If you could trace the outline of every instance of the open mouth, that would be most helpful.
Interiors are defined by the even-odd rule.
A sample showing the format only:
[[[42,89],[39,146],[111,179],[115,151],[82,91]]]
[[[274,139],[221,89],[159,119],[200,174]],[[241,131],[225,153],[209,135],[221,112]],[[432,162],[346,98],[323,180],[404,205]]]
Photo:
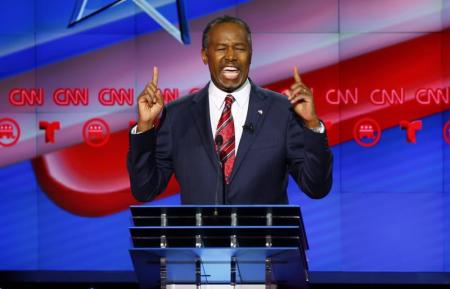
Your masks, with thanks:
[[[230,66],[227,66],[223,68],[221,72],[224,77],[225,78],[231,80],[237,79],[240,73],[240,71],[238,68]]]

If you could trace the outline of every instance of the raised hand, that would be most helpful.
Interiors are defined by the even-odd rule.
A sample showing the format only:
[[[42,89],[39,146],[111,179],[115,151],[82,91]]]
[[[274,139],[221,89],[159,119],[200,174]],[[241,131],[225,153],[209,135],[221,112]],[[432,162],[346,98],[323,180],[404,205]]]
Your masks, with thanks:
[[[138,98],[138,113],[137,132],[143,132],[152,128],[154,122],[163,110],[164,106],[164,100],[161,91],[158,87],[158,68],[155,66],[153,69],[153,77],[151,82],[149,82],[141,93]]]
[[[313,95],[311,89],[306,86],[302,81],[299,74],[297,67],[295,65],[294,70],[294,79],[295,81],[288,91],[285,92],[288,97],[288,99],[291,103],[293,108],[297,115],[301,117],[304,121],[306,126],[310,128],[315,128],[320,126],[320,122],[316,114],[315,109]]]

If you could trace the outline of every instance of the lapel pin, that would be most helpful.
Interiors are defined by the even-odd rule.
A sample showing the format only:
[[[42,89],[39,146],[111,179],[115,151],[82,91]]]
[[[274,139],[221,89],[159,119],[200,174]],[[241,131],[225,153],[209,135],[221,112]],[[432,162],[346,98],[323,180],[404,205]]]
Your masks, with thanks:
[[[263,110],[258,110],[258,114],[261,115],[263,114]]]

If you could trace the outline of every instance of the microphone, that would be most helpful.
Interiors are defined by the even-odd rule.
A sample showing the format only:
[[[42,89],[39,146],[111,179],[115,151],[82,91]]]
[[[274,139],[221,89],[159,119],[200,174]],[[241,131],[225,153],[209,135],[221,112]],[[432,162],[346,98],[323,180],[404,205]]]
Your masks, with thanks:
[[[223,196],[223,173],[222,164],[220,160],[219,148],[222,146],[223,142],[223,138],[221,134],[219,134],[215,137],[214,141],[217,148],[216,153],[219,168],[219,172],[217,175],[216,185],[215,196],[215,205],[219,204],[218,197],[219,199],[219,191],[220,189],[220,194]],[[223,197],[220,203],[223,204]]]
[[[214,140],[217,147],[218,149],[223,143],[223,139],[222,135],[218,134],[217,136],[216,134],[215,140]],[[218,153],[218,151],[215,152]]]
[[[254,127],[252,123],[247,123],[249,124],[244,124],[243,126],[243,130],[246,131],[250,133],[254,133],[255,128]]]

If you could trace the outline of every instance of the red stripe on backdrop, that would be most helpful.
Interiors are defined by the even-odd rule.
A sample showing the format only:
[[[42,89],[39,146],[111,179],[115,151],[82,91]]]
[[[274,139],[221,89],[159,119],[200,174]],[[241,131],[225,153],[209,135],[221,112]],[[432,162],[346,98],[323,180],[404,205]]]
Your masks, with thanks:
[[[329,140],[331,145],[351,140],[353,128],[357,120],[363,117],[369,117],[378,121],[382,129],[399,125],[400,121],[417,119],[449,109],[449,103],[423,105],[414,98],[414,92],[421,87],[448,88],[450,80],[450,31],[446,30],[439,33],[432,33],[398,44],[343,61],[337,64],[319,69],[302,75],[303,81],[314,89],[315,100],[318,113],[323,120],[333,122],[333,126],[329,131]],[[110,141],[100,150],[94,149],[85,144],[81,144],[55,152],[41,156],[32,161],[40,185],[52,200],[61,207],[75,214],[85,216],[101,216],[127,209],[132,204],[136,203],[132,197],[127,182],[128,175],[125,164],[125,157],[128,147],[128,130],[111,135]],[[403,90],[406,95],[404,104],[384,105],[373,105],[369,96],[374,89]],[[358,102],[354,104],[332,104],[327,101],[326,94],[332,89],[353,90],[358,89]],[[283,91],[292,84],[293,79],[284,79],[266,86],[267,88],[278,91]],[[175,194],[180,190],[175,178],[172,178],[167,189],[159,198],[163,198]],[[53,177],[52,171],[62,171],[71,185]],[[126,180],[115,186],[110,186],[118,179]],[[341,46],[345,49],[345,41]]]
[[[58,151],[43,155],[32,160],[34,170],[41,188],[57,205],[66,210],[77,215],[94,217],[107,215],[127,209],[130,205],[139,204],[131,194],[128,181],[128,174],[126,168],[126,156],[128,149],[128,130],[112,134],[107,144],[98,149],[83,143]],[[180,191],[179,186],[174,177],[172,177],[167,188],[157,199],[165,198]],[[53,173],[58,170],[58,179]]]
[[[362,116],[372,118],[378,121],[382,129],[397,126],[401,120],[409,120],[418,119],[428,115],[446,110],[450,108],[449,104],[441,102],[440,104],[431,103],[427,105],[419,103],[414,97],[414,93],[417,89],[431,87],[449,88],[450,77],[449,58],[450,53],[443,53],[450,50],[450,30],[446,30],[440,33],[434,33],[419,37],[412,40],[369,53],[302,75],[302,79],[306,84],[314,89],[315,101],[318,113],[323,120],[332,122],[333,126],[329,133],[329,139],[331,146],[353,139],[352,131],[355,124]],[[405,102],[401,105],[374,105],[371,101],[369,95],[374,89],[401,90],[405,91]],[[354,88],[358,88],[358,104],[330,104],[326,98],[326,92],[337,88],[343,92],[347,89],[354,92]],[[281,81],[267,85],[267,88],[278,91],[285,91],[292,83],[293,79],[286,79]]]

